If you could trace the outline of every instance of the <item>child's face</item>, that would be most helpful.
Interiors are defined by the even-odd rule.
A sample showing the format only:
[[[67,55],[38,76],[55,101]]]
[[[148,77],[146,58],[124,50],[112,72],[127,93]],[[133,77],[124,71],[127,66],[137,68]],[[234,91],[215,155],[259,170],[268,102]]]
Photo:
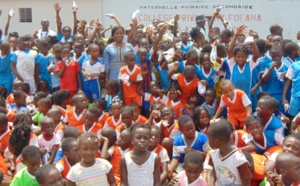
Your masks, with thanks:
[[[69,147],[69,151],[65,153],[65,156],[70,160],[74,162],[80,162],[80,156],[78,150],[78,143],[79,142],[75,141],[71,143]]]
[[[71,33],[71,29],[69,28],[64,28],[63,30],[63,34],[66,39],[70,38]]]
[[[62,59],[67,58],[69,59],[71,57],[71,53],[70,50],[66,49],[65,49],[61,51],[61,57]]]
[[[61,55],[61,50],[59,49],[53,49],[54,54],[56,59],[60,59]]]
[[[235,54],[234,58],[236,62],[239,66],[243,66],[246,62],[248,57],[243,51],[239,51]]]
[[[212,149],[216,149],[219,148],[220,141],[212,136],[211,132],[212,134],[212,131],[210,130],[208,130],[208,136],[207,134],[208,138],[209,145]]]
[[[43,115],[46,115],[49,110],[51,107],[51,105],[49,104],[43,104],[39,102],[38,103],[38,111],[41,113],[43,113]]]
[[[198,179],[202,171],[202,166],[192,164],[187,162],[188,163],[184,163],[183,167],[185,171],[188,181],[189,184],[193,183],[196,179]]]
[[[223,94],[228,97],[228,98],[232,100],[234,97],[234,91],[235,89],[233,85],[232,84],[228,84],[221,87],[221,89],[222,94]]]
[[[163,107],[165,108],[162,108],[161,113],[161,119],[167,121],[168,121],[168,122],[170,125],[174,123],[174,112],[167,107]]]
[[[47,176],[45,176],[44,181],[40,186],[62,186],[63,184],[63,179],[60,173],[57,169],[53,169],[48,172]]]
[[[46,55],[48,53],[49,49],[46,47],[38,47],[39,52],[44,55]]]
[[[129,57],[125,59],[126,65],[127,65],[129,69],[133,69],[133,68],[135,64],[135,60],[134,55],[133,57]]]
[[[150,82],[149,89],[150,93],[152,93],[152,94],[156,92],[157,89],[159,89],[159,86],[154,82]]]
[[[9,43],[12,48],[16,48],[17,46],[17,39],[13,37],[12,36],[9,40]]]
[[[17,44],[17,48],[20,50],[25,50],[25,46],[24,41],[18,41]]]
[[[213,92],[208,90],[207,92],[206,90],[205,96],[204,96],[206,104],[211,105],[212,105],[215,99],[215,96]]]
[[[50,112],[52,113],[47,113],[47,116],[52,118],[54,122],[54,124],[59,124],[60,120],[61,120],[61,116],[62,116],[61,112]]]
[[[174,101],[178,101],[180,96],[178,92],[176,92],[180,90],[173,89],[169,91],[169,98]]]
[[[139,46],[140,47],[142,47],[148,50],[149,46],[149,41],[146,39],[142,39],[141,41],[140,39]],[[147,55],[147,52],[146,53]]]
[[[187,42],[189,37],[189,34],[186,32],[181,32],[180,36],[182,41],[185,42]]]
[[[139,151],[145,151],[148,147],[150,142],[151,134],[151,133],[149,129],[142,128],[138,128],[134,131],[132,139],[132,143],[135,149]]]
[[[50,136],[54,133],[55,127],[54,123],[52,122],[46,122],[42,124],[41,129],[44,133],[45,131],[45,135],[47,136]]]
[[[10,48],[6,49],[1,49],[1,55],[4,56],[8,55],[10,51]]]
[[[131,112],[123,112],[121,116],[122,121],[125,125],[126,123],[126,126],[130,126],[131,125],[133,120],[133,116]]]
[[[156,129],[153,129],[152,127],[151,131],[151,135],[150,142],[149,146],[153,146],[153,147],[158,145],[160,142],[160,131]]]
[[[258,102],[256,109],[256,111],[258,115],[258,116],[263,117],[271,114],[271,113],[270,109],[266,100],[262,99],[261,98]]]
[[[94,123],[98,121],[99,116],[96,115],[98,114],[94,114],[88,111],[87,111],[85,115],[85,126],[87,127],[91,127]]]
[[[22,163],[26,165],[28,171],[31,175],[35,175],[36,170],[40,167],[41,163],[41,158],[38,156],[34,157],[32,157],[27,160],[23,160]]]
[[[141,112],[140,108],[139,107],[135,107],[133,108],[134,112],[134,116],[133,119],[136,120],[137,120]]]
[[[26,102],[26,96],[22,96],[22,97],[15,99],[16,106],[17,105],[24,105]]]
[[[88,52],[90,53],[88,54],[90,54],[92,59],[98,59],[99,55],[99,47],[97,46],[93,47],[91,47]]]
[[[83,50],[83,46],[80,44],[76,43],[74,46],[74,51],[77,56],[80,56],[82,54]]]
[[[130,132],[129,134],[129,132],[125,130],[126,131],[123,131],[121,132],[119,137],[117,141],[117,145],[123,149],[130,146],[131,142]]]
[[[263,129],[262,125],[258,122],[257,121],[253,121],[252,124],[251,122],[247,128],[248,133],[252,135],[255,140],[261,140],[263,137]]]
[[[96,155],[98,151],[98,139],[89,138],[87,139],[81,139],[79,142],[79,155],[81,156],[82,160],[82,162],[89,165],[93,163],[95,159]]]
[[[114,117],[119,117],[120,115],[122,106],[121,105],[119,102],[115,102],[117,103],[112,103],[111,108],[111,112]]]
[[[24,85],[23,82],[15,82],[13,85],[14,90],[23,90],[24,89]]]
[[[211,67],[211,65],[210,56],[206,54],[203,56],[203,67],[206,69],[210,69]]]
[[[193,80],[195,76],[195,74],[194,73],[190,74],[189,74],[185,72],[183,74],[186,81],[189,82],[193,81]]]
[[[281,51],[278,50],[274,51],[271,50],[270,53],[270,55],[273,61],[275,61],[281,63],[282,56],[283,56]]]
[[[188,64],[194,66],[198,61],[198,55],[194,55],[192,54],[189,56],[187,56],[186,61]]]
[[[193,97],[190,97],[188,101],[189,109],[192,110],[198,105],[198,101],[196,97],[195,96],[191,96]]]
[[[300,141],[297,139],[293,137],[287,137],[284,141],[282,145],[282,151],[285,152],[289,152],[294,154],[300,158]]]
[[[273,36],[272,39],[272,43],[275,45],[279,45],[279,43],[282,39],[282,37],[277,35],[278,36]]]
[[[141,51],[139,51],[138,54],[139,57],[141,62],[142,62],[146,61],[147,55],[147,51],[143,50]]]
[[[75,103],[75,107],[79,109],[83,109],[82,110],[86,108],[87,108],[88,104],[88,102],[85,96],[81,95],[83,96],[79,96]]]
[[[39,91],[48,92],[48,86],[46,81],[43,81],[39,82],[38,86],[39,90]]]
[[[183,125],[180,129],[180,130],[187,139],[194,139],[195,137],[195,126],[193,122],[194,121],[189,121]]]
[[[201,110],[199,116],[198,121],[199,119],[200,127],[201,129],[202,127],[202,129],[209,125],[209,121],[210,119],[208,114],[205,110]]]

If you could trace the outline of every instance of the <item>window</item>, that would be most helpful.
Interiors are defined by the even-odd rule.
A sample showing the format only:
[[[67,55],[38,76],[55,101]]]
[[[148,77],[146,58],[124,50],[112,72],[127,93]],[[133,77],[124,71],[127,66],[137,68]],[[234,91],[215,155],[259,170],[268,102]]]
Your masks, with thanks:
[[[31,23],[32,21],[32,8],[19,8],[19,12],[20,20],[21,23]]]

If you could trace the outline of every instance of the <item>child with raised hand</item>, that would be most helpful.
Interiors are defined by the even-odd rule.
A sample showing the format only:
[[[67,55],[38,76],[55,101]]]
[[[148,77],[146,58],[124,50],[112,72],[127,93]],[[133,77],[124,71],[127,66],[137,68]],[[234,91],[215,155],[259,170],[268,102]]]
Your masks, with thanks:
[[[279,104],[274,98],[267,96],[262,96],[258,101],[257,107],[256,110],[258,116],[261,117],[263,126],[264,126],[264,130],[270,130],[275,132],[282,136],[284,136],[284,127],[282,122],[280,118],[276,117],[274,114],[275,112],[278,108],[278,104]]]
[[[172,178],[172,179],[168,184],[168,186],[208,186],[208,185],[205,180],[201,177],[201,174],[203,170],[203,158],[198,152],[194,151],[193,151],[184,156],[184,160],[183,167],[184,171],[179,172],[177,176]]]
[[[281,154],[276,158],[276,169],[279,175],[275,174],[277,173],[271,175],[269,179],[270,186],[271,185],[291,185],[296,186],[300,184],[300,174],[298,170],[299,170],[300,160],[297,156],[293,154],[288,152],[285,152]]]
[[[185,155],[192,151],[196,151],[204,157],[205,157],[209,147],[208,146],[208,139],[206,135],[204,133],[196,131],[195,125],[192,118],[188,116],[181,116],[178,120],[178,122],[179,128],[182,133],[183,134],[178,136],[174,139],[173,148],[173,152],[172,159],[170,165],[168,169],[168,174],[170,178],[173,177],[174,173],[177,174],[183,170],[183,167],[182,167]]]
[[[3,42],[5,43],[1,43],[0,48],[1,53],[0,62],[0,85],[5,87],[7,90],[8,94],[12,93],[13,89],[12,85],[13,83],[13,79],[12,72],[10,66],[11,62],[11,58],[13,54],[10,50],[10,46],[8,42]]]
[[[223,80],[220,84],[222,94],[221,99],[221,101],[218,109],[215,115],[212,120],[215,121],[219,116],[223,109],[227,106],[228,117],[228,121],[233,125],[235,129],[243,129],[244,125],[244,121],[247,117],[251,115],[251,107],[250,109],[251,102],[246,94],[243,90],[236,89],[232,82],[229,80]]]
[[[53,119],[53,121],[55,125],[54,134],[55,134],[59,137],[60,141],[62,140],[64,136],[63,136],[65,128],[67,127],[62,123],[61,118],[62,115],[60,110],[57,108],[53,108],[51,109],[47,112],[47,116]]]
[[[133,119],[134,123],[146,123],[148,119],[145,117],[141,115],[141,109],[139,105],[135,102],[132,102],[130,106],[132,107],[134,112],[134,116]]]
[[[99,109],[100,113],[100,115],[98,119],[97,124],[101,126],[103,129],[103,127],[105,123],[105,122],[109,116],[109,114],[105,112],[106,110],[106,104],[105,100],[101,98],[102,99],[98,99],[93,102],[93,106]]]
[[[111,103],[110,114],[111,112],[112,116],[108,117],[104,124],[103,128],[110,127],[114,128],[115,130],[116,128],[116,127],[122,124],[121,111],[121,110],[123,106],[123,102],[119,99],[116,100]]]
[[[41,124],[40,123],[43,117],[47,115],[47,112],[51,109],[52,105],[52,102],[50,98],[43,98],[38,101],[38,111],[32,118],[33,122],[37,124],[40,128],[41,126]]]
[[[82,64],[82,72],[84,79],[83,85],[84,91],[90,101],[93,101],[100,98],[100,87],[99,78],[104,78],[105,66],[98,60],[99,54],[99,46],[93,43],[88,46],[88,52],[91,57]]]
[[[196,131],[204,133],[206,136],[210,123],[210,118],[209,113],[206,108],[207,107],[201,106],[199,106],[194,109],[193,118],[193,120],[195,124],[195,127]]]
[[[62,43],[66,43],[68,39],[73,39],[74,37],[71,33],[71,28],[68,26],[66,26],[62,28],[62,24],[61,19],[59,13],[61,9],[60,5],[58,4],[60,3],[55,3],[54,5],[54,9],[56,13],[56,17],[57,31],[57,36],[56,36],[58,41]]]
[[[148,150],[155,153],[159,156],[161,164],[160,162],[161,173],[160,178],[162,185],[166,181],[168,172],[168,164],[170,161],[170,157],[169,159],[168,153],[164,147],[160,145],[160,141],[161,132],[159,127],[155,125],[153,126],[151,126],[151,135],[150,142],[148,148]]]
[[[49,117],[45,116],[41,121],[41,129],[43,133],[44,134],[39,135],[38,138],[38,143],[42,153],[43,153],[43,161],[44,163],[53,164],[54,160],[55,157],[59,147],[60,143],[61,142],[59,137],[55,134],[54,133],[55,125],[53,119]]]
[[[127,52],[124,57],[125,59],[126,66],[125,66],[120,69],[118,78],[121,82],[122,93],[123,95],[125,105],[127,106],[134,102],[138,103],[139,106],[142,106],[142,99],[140,95],[138,93],[138,89],[140,89],[140,85],[143,79],[142,74],[141,68],[136,65],[135,64],[134,52]]]
[[[61,112],[63,119],[66,115],[66,113],[68,109],[71,109],[71,105],[70,107],[71,101],[71,95],[69,91],[65,90],[59,90],[55,92],[54,92],[51,97],[54,107],[57,107]]]
[[[52,88],[52,85],[51,76],[49,72],[48,71],[48,67],[53,64],[54,59],[54,55],[50,54],[49,51],[50,47],[47,41],[43,40],[42,40],[38,42],[37,45],[39,51],[38,58],[39,64],[40,80],[44,80],[48,83],[48,87],[47,87],[51,92]]]
[[[79,125],[78,128],[82,133],[89,132],[93,133],[100,139],[101,134],[102,126],[97,124],[98,119],[100,115],[100,110],[95,107],[92,107],[88,108],[84,116],[84,123],[83,125]]]
[[[110,112],[110,110],[112,102],[117,101],[115,100],[120,100],[120,98],[118,94],[119,92],[120,86],[117,80],[111,79],[107,81],[106,86],[106,90],[107,98],[106,103],[107,101],[106,110],[108,112]]]
[[[171,83],[169,90],[166,97],[164,94],[161,100],[161,101],[164,105],[173,107],[175,111],[177,119],[178,118],[179,118],[181,114],[180,113],[181,110],[184,105],[183,104],[180,99],[181,93],[181,91],[178,85],[173,83],[172,85]]]
[[[65,116],[63,120],[64,123],[70,123],[67,125],[77,127],[82,125],[84,122],[84,115],[86,111],[88,105],[88,101],[87,99],[84,95],[80,94],[77,94],[72,97],[72,101],[73,105],[75,108],[68,109]]]
[[[64,185],[63,179],[62,176],[55,166],[51,165],[44,165],[37,169],[37,170],[35,174],[36,179],[39,184],[39,186],[47,186],[51,185],[60,186]]]
[[[204,168],[207,172],[207,180],[208,185],[215,185],[219,186],[224,185],[249,185],[252,178],[252,175],[249,167],[249,163],[246,158],[244,154],[239,150],[230,144],[230,137],[231,133],[230,124],[227,120],[221,119],[216,122],[211,124],[208,130],[208,138],[209,144],[212,149],[214,149],[210,151],[210,156],[207,156]]]
[[[233,84],[238,89],[240,89],[244,91],[250,100],[251,96],[250,92],[251,90],[251,77],[253,69],[259,64],[256,62],[259,57],[259,52],[257,48],[257,46],[253,39],[253,35],[252,37],[253,32],[254,31],[250,30],[249,35],[249,43],[246,44],[251,44],[253,49],[253,54],[252,59],[251,57],[249,62],[248,60],[247,62],[249,53],[248,49],[244,46],[240,47],[240,46],[235,47],[236,41],[238,36],[243,35],[243,32],[246,27],[247,26],[243,25],[237,28],[237,30],[233,37],[232,41],[230,43],[228,50],[228,63],[231,73],[231,80]]]
[[[25,83],[28,83],[30,86],[30,95],[36,94],[35,93],[36,89],[35,88],[35,82],[36,84],[39,76],[39,67],[37,53],[36,51],[30,49],[30,47],[31,41],[27,38],[24,36],[22,36],[18,38],[18,49],[13,55],[11,59],[11,63],[10,67],[12,71],[16,76],[17,78]]]
[[[73,166],[72,167],[67,175],[68,182],[67,184],[68,186],[83,185],[92,186],[96,185],[100,185],[107,186],[105,185],[115,186],[116,184],[114,176],[112,170],[112,166],[107,160],[96,157],[98,151],[98,147],[99,141],[96,135],[92,133],[88,132],[81,135],[78,139],[78,147],[79,153],[81,157],[81,161]]]
[[[116,143],[109,147],[108,151],[106,152],[105,153],[106,156],[104,158],[104,152],[101,153],[101,157],[110,161],[112,165],[112,170],[116,180],[116,185],[118,185],[119,186],[121,181],[120,170],[120,161],[124,154],[130,151],[131,147],[131,138],[130,129],[128,128],[121,132],[119,138],[117,139]],[[113,130],[113,129],[109,127],[103,130],[107,130],[108,129]],[[115,135],[114,135],[115,137],[117,136]],[[114,132],[116,131],[111,131]]]
[[[273,46],[270,50],[270,54],[272,58],[273,62],[265,64],[265,71],[262,76],[263,82],[266,83],[266,87],[267,87],[266,91],[270,93],[270,95],[274,98],[280,103],[282,102],[282,97],[284,88],[285,80],[285,75],[288,69],[288,67],[286,64],[282,63],[282,58],[283,54],[282,50],[280,46]],[[282,104],[279,104],[279,108],[281,112],[285,112]]]
[[[120,165],[121,169],[121,185],[134,185],[137,183],[147,186],[157,186],[161,185],[160,178],[160,161],[158,156],[154,153],[147,150],[150,142],[151,134],[151,129],[149,125],[134,125],[131,132],[132,139],[131,140],[134,147],[133,151],[127,152],[121,159]]]
[[[60,79],[58,75],[55,71],[55,70],[57,67],[58,62],[62,60],[61,57],[61,50],[63,46],[61,43],[57,43],[52,46],[53,55],[54,53],[53,63],[48,66],[48,71],[51,75],[52,88],[52,92],[58,91],[60,88]]]
[[[71,137],[68,137],[63,140],[61,144],[61,148],[64,155],[64,157],[55,164],[55,166],[59,171],[61,174],[63,179],[66,179],[66,177],[68,173],[72,166],[73,166],[77,163],[80,162],[80,157],[78,151],[78,143],[76,139]]]
[[[22,158],[23,156],[22,163],[26,166],[17,172],[12,181],[10,185],[13,186],[30,185],[34,186],[38,186],[39,185],[34,175],[41,164],[41,154],[40,149],[35,146],[26,146],[22,151]]]
[[[276,145],[281,145],[282,143],[284,138],[280,135],[274,131],[272,131],[264,130],[263,127],[262,123],[260,119],[254,116],[250,116],[245,120],[245,124],[248,132],[253,138],[253,141],[256,148],[256,152],[259,154],[263,154],[267,149]]]
[[[64,46],[61,50],[61,56],[62,60],[58,62],[55,72],[57,72],[59,77],[61,78],[60,85],[60,89],[68,90],[71,94],[71,97],[75,95],[77,92],[77,91],[82,89],[81,85],[81,81],[79,73],[80,72],[80,68],[77,62],[73,60],[70,60],[71,54],[71,52],[69,48]]]

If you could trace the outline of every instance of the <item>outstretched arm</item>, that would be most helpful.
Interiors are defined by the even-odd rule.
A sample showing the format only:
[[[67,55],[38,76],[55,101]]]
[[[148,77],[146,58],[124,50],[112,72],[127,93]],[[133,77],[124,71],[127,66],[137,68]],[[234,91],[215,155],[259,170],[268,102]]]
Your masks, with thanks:
[[[59,13],[61,9],[60,5],[58,4],[60,3],[55,3],[54,6],[54,8],[56,12],[56,18],[57,30],[57,34],[61,34],[62,33],[62,29],[61,24],[62,26],[61,19]]]
[[[233,50],[235,46],[237,38],[239,35],[243,35],[243,32],[246,27],[245,25],[241,25],[237,30],[233,37],[232,41],[230,43],[228,50],[228,59],[230,59],[234,56],[233,54]]]
[[[12,15],[8,14],[8,16],[4,31],[4,36],[6,37],[8,34],[8,30],[10,25],[10,21],[12,17]]]

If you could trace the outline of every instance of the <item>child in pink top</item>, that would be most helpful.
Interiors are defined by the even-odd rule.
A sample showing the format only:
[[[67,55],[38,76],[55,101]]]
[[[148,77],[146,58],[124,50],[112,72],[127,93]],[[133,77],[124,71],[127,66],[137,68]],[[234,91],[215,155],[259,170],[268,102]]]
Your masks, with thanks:
[[[183,169],[184,167],[184,171],[181,172],[168,183],[168,186],[206,186],[208,185],[205,180],[201,177],[201,174],[203,170],[202,164],[203,166],[203,159],[201,155],[197,152],[193,151],[185,155]]]

